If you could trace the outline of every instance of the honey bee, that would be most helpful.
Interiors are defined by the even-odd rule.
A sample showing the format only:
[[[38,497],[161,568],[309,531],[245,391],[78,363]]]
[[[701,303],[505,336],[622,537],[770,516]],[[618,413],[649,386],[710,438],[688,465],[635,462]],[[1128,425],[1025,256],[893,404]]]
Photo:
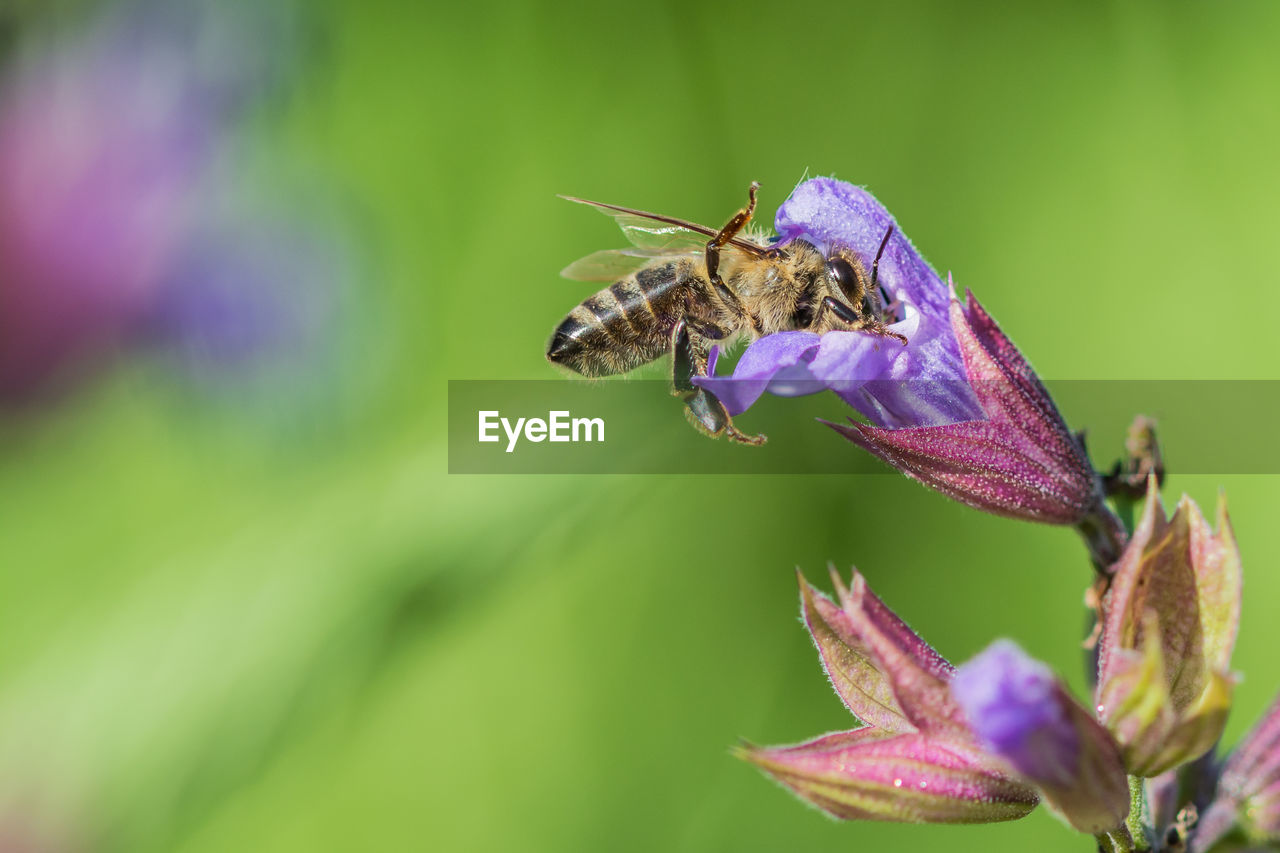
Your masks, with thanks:
[[[692,378],[706,375],[710,347],[745,335],[752,339],[782,331],[864,330],[908,343],[905,337],[886,328],[886,299],[878,283],[878,264],[893,230],[892,224],[886,232],[868,274],[856,253],[837,247],[825,254],[804,239],[771,246],[765,237],[743,232],[755,211],[758,183],[749,186],[749,203],[718,230],[671,217],[565,196],[567,200],[590,205],[614,219],[634,247],[596,252],[570,265],[561,274],[574,280],[615,282],[577,305],[556,328],[546,350],[548,360],[589,377],[621,374],[670,353],[672,357],[672,393],[684,401],[688,418],[697,429],[712,437],[724,434],[733,442],[761,446],[767,437],[737,430],[723,404],[710,392],[693,384]]]

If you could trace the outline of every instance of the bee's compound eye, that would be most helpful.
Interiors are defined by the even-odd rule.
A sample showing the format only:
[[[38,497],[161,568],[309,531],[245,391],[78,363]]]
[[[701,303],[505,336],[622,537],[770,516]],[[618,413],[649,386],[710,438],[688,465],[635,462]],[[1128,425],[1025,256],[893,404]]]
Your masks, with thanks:
[[[851,301],[855,299],[857,288],[857,275],[851,264],[844,258],[837,257],[828,260],[826,265],[828,273],[836,282],[846,297]]]

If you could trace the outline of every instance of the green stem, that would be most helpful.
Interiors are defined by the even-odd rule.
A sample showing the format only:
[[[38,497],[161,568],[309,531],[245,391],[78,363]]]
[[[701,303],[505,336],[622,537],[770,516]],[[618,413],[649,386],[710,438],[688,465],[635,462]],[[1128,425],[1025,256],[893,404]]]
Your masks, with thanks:
[[[1095,570],[1102,575],[1109,575],[1114,564],[1118,559],[1128,538],[1128,530],[1124,522],[1111,509],[1100,496],[1094,510],[1075,526],[1084,540]]]
[[[1136,850],[1150,850],[1147,828],[1151,821],[1145,790],[1144,780],[1140,777],[1130,776],[1129,783],[1131,803],[1125,826],[1134,842]]]
[[[1134,853],[1138,848],[1134,846],[1134,841],[1128,829],[1122,826],[1110,831],[1100,833],[1095,836],[1100,853]]]

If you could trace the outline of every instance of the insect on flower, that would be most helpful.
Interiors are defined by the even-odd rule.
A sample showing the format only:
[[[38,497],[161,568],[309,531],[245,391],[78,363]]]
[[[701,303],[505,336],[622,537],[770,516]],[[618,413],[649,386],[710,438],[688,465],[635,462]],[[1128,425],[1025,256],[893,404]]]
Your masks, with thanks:
[[[712,392],[691,381],[707,375],[711,346],[744,335],[754,340],[781,331],[827,332],[860,330],[907,342],[904,336],[887,328],[888,300],[878,286],[877,265],[894,228],[887,229],[869,273],[855,253],[837,245],[824,252],[802,239],[771,246],[765,236],[744,231],[756,208],[757,182],[749,187],[749,203],[718,230],[667,216],[575,198],[569,200],[590,205],[614,218],[634,247],[593,253],[566,268],[561,274],[575,280],[615,282],[575,307],[556,329],[547,349],[547,358],[590,378],[623,373],[672,353],[672,393],[685,401],[688,417],[696,428],[713,437],[726,434],[732,442],[762,445],[766,436],[745,434],[734,427],[728,411]]]

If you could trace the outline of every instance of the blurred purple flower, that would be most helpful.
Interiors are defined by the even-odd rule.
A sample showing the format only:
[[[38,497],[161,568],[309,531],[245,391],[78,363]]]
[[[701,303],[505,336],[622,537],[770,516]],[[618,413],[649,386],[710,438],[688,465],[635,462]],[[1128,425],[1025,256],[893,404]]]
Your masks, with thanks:
[[[82,366],[89,355],[108,346],[142,307],[178,234],[183,202],[202,157],[203,117],[156,100],[139,78],[129,56],[84,58],[72,53],[43,57],[23,67],[0,98],[0,342],[0,400],[22,397]]]
[[[294,221],[262,221],[241,211],[232,222],[206,224],[194,230],[160,280],[158,291],[140,327],[143,340],[190,380],[214,386],[224,384],[250,385],[260,375],[288,375],[292,380],[323,369],[337,333],[340,291],[347,261],[339,237]]]
[[[245,57],[285,55],[268,41],[280,28],[261,26],[265,19],[250,6],[231,6],[205,0],[114,3],[98,10],[85,32],[22,45],[8,78],[0,84],[0,404],[26,402],[54,395],[101,367],[147,308],[186,232],[186,215],[199,203],[198,188],[233,120],[271,75],[266,64]]]
[[[895,226],[879,264],[878,280],[893,301],[900,302],[900,320],[889,327],[909,339],[908,346],[869,332],[831,332],[821,336],[805,332],[783,332],[756,340],[742,356],[732,376],[715,376],[716,350],[706,377],[693,380],[714,393],[734,416],[749,408],[765,391],[788,397],[830,389],[877,425],[892,427],[942,424],[982,417],[970,389],[948,311],[950,290],[916,250],[883,206],[864,189],[829,178],[817,178],[801,183],[777,211],[775,225],[781,244],[803,238],[824,252],[838,246],[854,251],[869,269],[889,226]]]

